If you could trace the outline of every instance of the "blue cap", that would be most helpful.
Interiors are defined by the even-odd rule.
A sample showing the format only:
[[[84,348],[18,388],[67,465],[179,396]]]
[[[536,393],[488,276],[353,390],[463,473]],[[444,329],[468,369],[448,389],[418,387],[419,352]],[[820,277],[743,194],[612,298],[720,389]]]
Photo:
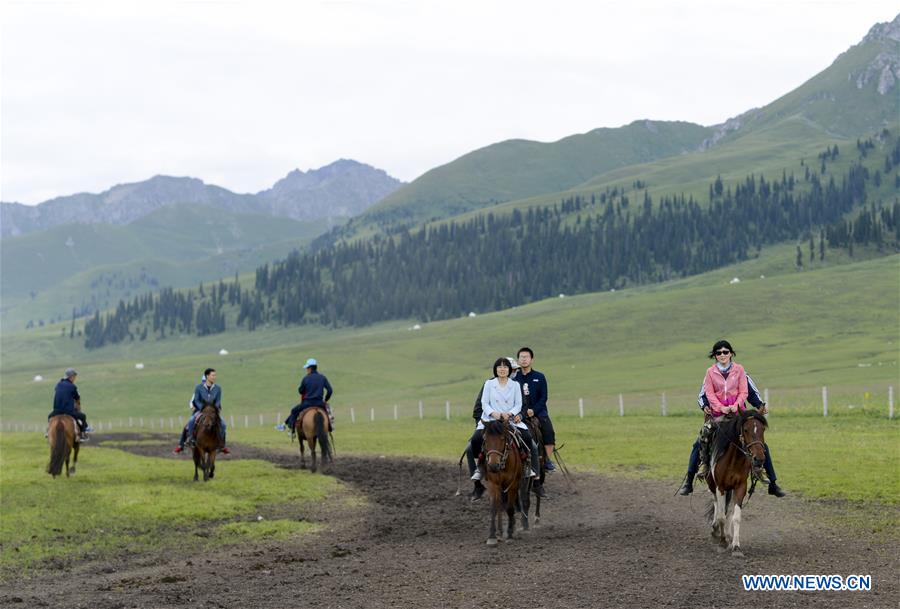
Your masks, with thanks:
[[[309,368],[313,366],[317,366],[317,360],[314,358],[309,358],[306,362],[304,366],[304,368]]]

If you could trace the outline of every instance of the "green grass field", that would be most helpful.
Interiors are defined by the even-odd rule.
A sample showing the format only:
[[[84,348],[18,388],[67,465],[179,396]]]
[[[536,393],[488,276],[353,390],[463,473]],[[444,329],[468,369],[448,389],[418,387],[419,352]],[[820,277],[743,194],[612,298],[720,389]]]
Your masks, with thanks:
[[[821,411],[821,386],[829,386],[833,415],[852,407],[887,412],[887,387],[898,384],[898,255],[797,273],[780,268],[791,263],[790,247],[765,251],[762,258],[689,279],[617,292],[551,299],[496,313],[423,325],[420,331],[409,330],[413,322],[396,322],[360,329],[332,330],[320,327],[269,328],[252,333],[240,330],[209,337],[178,337],[160,341],[130,343],[87,352],[78,341],[60,337],[55,328],[3,337],[0,397],[3,423],[41,424],[49,409],[53,384],[67,365],[76,366],[85,409],[94,420],[185,416],[191,392],[205,366],[218,368],[226,412],[235,416],[284,413],[294,402],[304,360],[315,355],[336,389],[334,407],[340,412],[399,407],[408,412],[421,400],[430,411],[440,412],[449,400],[455,414],[464,415],[497,355],[514,355],[519,345],[528,344],[536,351],[536,367],[549,377],[552,405],[573,414],[580,397],[593,409],[617,410],[618,393],[624,394],[628,411],[656,412],[665,391],[671,413],[693,411],[694,395],[710,362],[705,356],[714,340],[725,335],[736,347],[739,359],[762,387],[770,389],[772,405],[783,410],[813,414]],[[40,373],[47,380],[38,384],[31,379]],[[744,281],[729,285],[735,275]],[[222,347],[231,353],[217,356]]]
[[[726,335],[736,347],[740,360],[769,393],[771,429],[767,435],[782,482],[788,490],[826,505],[847,505],[834,514],[864,514],[854,524],[884,535],[897,528],[896,506],[900,497],[900,429],[887,415],[888,387],[900,392],[897,367],[899,255],[859,261],[829,260],[801,273],[793,270],[792,247],[766,249],[761,258],[688,279],[622,291],[552,299],[492,314],[424,325],[414,332],[411,320],[358,329],[276,328],[121,345],[87,353],[79,342],[59,338],[59,328],[3,336],[0,382],[0,426],[43,426],[52,398],[52,387],[66,365],[75,365],[86,412],[101,431],[165,431],[174,443],[194,385],[206,365],[219,369],[230,441],[297,451],[272,425],[293,405],[303,361],[315,355],[336,388],[337,456],[348,453],[417,455],[447,460],[449,480],[456,476],[455,462],[472,428],[471,405],[493,359],[528,343],[537,351],[536,367],[549,376],[551,408],[567,462],[577,470],[665,480],[676,490],[701,418],[694,404],[712,341]],[[43,470],[48,453],[40,433],[0,434],[0,509],[4,564],[16,570],[51,556],[108,555],[120,548],[166,548],[178,535],[162,532],[212,528],[210,543],[223,543],[222,531],[266,539],[292,534],[294,522],[268,522],[263,530],[249,518],[266,506],[320,497],[334,487],[293,486],[296,497],[286,492],[282,472],[263,462],[227,462],[214,485],[192,487],[190,465],[169,459],[153,459],[93,446],[85,449],[77,478],[53,482]],[[183,500],[195,493],[223,508],[214,516]],[[73,512],[85,516],[88,525],[82,533],[65,526]],[[829,417],[822,417],[822,385],[829,387]],[[618,393],[623,394],[625,417],[618,417]],[[584,400],[585,418],[577,418],[579,397]],[[659,416],[665,392],[669,417]],[[449,400],[452,420],[443,420]],[[418,420],[418,401],[426,418]],[[67,501],[73,509],[56,508]]]
[[[107,557],[122,553],[174,549],[187,543],[197,546],[197,531],[202,529],[202,540],[209,545],[238,544],[249,540],[283,538],[313,530],[315,524],[280,518],[257,520],[259,514],[279,514],[281,505],[316,502],[339,487],[334,479],[298,471],[278,469],[270,463],[248,460],[219,462],[213,483],[192,483],[193,465],[187,460],[142,457],[111,448],[88,445],[81,452],[76,475],[66,480],[54,480],[45,472],[49,451],[42,434],[4,433],[0,435],[0,551],[0,572],[27,567],[46,560],[74,557]]]

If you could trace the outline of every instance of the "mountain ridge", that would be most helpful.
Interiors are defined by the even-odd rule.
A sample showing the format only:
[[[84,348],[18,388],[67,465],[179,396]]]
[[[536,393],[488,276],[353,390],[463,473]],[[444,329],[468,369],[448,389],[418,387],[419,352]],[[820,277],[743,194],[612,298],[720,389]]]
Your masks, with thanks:
[[[353,160],[341,159],[328,165],[305,172],[294,170],[267,190],[254,194],[239,194],[213,184],[207,184],[198,178],[157,175],[140,182],[117,184],[99,193],[80,193],[52,198],[33,207],[13,202],[0,202],[0,236],[6,238],[27,234],[70,223],[129,224],[162,207],[179,204],[200,204],[236,213],[263,214],[303,221],[322,219],[345,219],[361,212],[403,184],[380,169]]]

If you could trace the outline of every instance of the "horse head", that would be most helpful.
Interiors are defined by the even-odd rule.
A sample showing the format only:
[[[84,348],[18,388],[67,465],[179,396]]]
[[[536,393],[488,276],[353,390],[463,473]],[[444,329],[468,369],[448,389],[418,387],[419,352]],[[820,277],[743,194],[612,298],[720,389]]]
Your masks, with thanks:
[[[748,410],[741,415],[740,424],[740,439],[742,447],[751,457],[752,463],[754,468],[758,468],[762,467],[765,459],[765,444],[764,433],[767,428],[768,424],[764,416],[758,412]]]
[[[508,428],[508,424],[497,420],[489,422],[485,427],[484,440],[485,465],[493,472],[499,472],[505,469],[507,460],[510,450],[510,445]]]
[[[210,403],[204,403],[199,417],[197,423],[207,429],[211,428],[218,425],[219,417],[218,411],[214,404]]]

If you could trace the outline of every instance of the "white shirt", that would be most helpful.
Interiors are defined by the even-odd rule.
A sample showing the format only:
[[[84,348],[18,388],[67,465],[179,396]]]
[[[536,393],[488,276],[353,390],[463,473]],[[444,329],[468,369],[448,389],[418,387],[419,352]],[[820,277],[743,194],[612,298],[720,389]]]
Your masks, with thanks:
[[[498,379],[494,378],[485,381],[482,397],[482,405],[483,411],[481,420],[476,429],[484,429],[484,423],[494,420],[491,415],[495,412],[510,413],[513,417],[521,413],[522,405],[522,398],[520,386],[516,381],[508,380],[505,387],[501,387]],[[524,423],[520,422],[515,424],[519,429],[528,429]]]

